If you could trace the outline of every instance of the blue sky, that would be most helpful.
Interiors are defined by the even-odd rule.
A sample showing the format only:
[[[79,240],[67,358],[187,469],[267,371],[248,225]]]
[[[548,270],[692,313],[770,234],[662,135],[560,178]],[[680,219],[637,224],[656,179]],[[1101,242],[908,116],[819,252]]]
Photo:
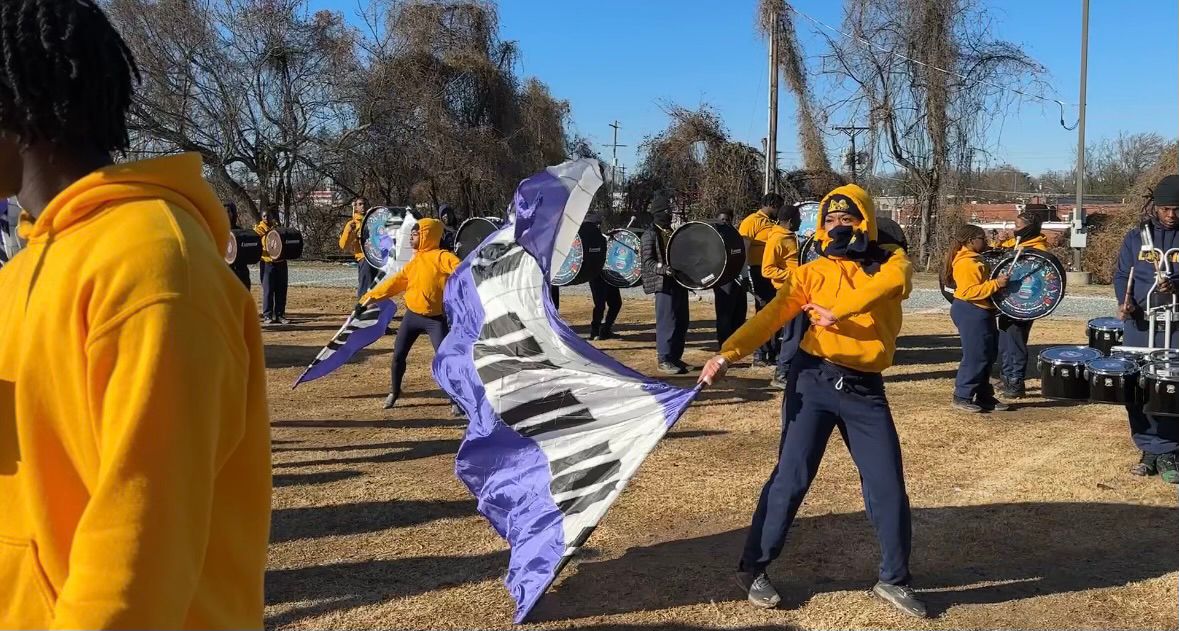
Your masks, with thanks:
[[[765,133],[767,76],[765,45],[755,30],[756,0],[598,0],[594,3],[550,0],[504,0],[499,3],[502,36],[520,43],[522,76],[536,76],[549,85],[556,97],[570,101],[575,130],[591,139],[608,159],[612,131],[608,125],[616,119],[621,122],[619,159],[629,169],[637,163],[636,149],[644,137],[664,129],[668,121],[659,104],[667,101],[691,107],[707,102],[721,113],[733,138],[758,147]],[[1176,34],[1179,12],[1173,0],[1092,0],[1090,12],[1087,138],[1091,141],[1124,132],[1154,131],[1173,139],[1179,129],[1179,38]],[[982,0],[995,19],[997,36],[1018,43],[1048,70],[1054,97],[1070,104],[1078,102],[1081,0]],[[994,163],[1011,162],[1033,173],[1068,167],[1076,149],[1076,134],[1060,127],[1058,107],[1028,101],[987,144],[995,147]],[[798,165],[793,99],[784,91],[780,99],[779,148],[783,167]],[[839,26],[842,3],[835,0],[794,0],[795,7],[830,25]],[[815,63],[822,46],[810,23],[798,18],[795,22],[807,56]],[[357,0],[312,0],[313,7],[353,12]],[[836,154],[847,143],[843,136],[829,136],[828,149]],[[1077,118],[1076,108],[1068,108],[1065,117],[1070,126]]]

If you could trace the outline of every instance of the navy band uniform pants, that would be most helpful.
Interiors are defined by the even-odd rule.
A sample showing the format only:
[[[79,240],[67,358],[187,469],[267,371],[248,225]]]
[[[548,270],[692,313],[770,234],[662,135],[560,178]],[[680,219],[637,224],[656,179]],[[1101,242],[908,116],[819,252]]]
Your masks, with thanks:
[[[425,316],[406,310],[396,337],[392,359],[392,386],[391,393],[396,397],[400,397],[403,378],[407,367],[406,361],[413,345],[422,333],[427,334],[436,352],[448,331],[448,325],[444,315],[434,316]]]
[[[1000,314],[998,321],[998,345],[1001,361],[1000,371],[1004,381],[1018,385],[1023,385],[1026,377],[1026,370],[1028,359],[1028,341],[1033,321],[1019,321]]]
[[[776,292],[770,280],[762,276],[760,266],[750,266],[750,276],[755,299],[755,311],[761,310],[774,299]],[[756,351],[755,356],[766,362],[774,362],[778,356],[779,348],[779,341],[777,336],[772,336],[765,344]]]
[[[1132,440],[1138,449],[1149,454],[1159,455],[1179,451],[1179,423],[1174,419],[1165,419],[1146,414],[1142,405],[1128,405],[1127,410]],[[1124,346],[1145,347],[1149,345],[1146,322],[1129,320],[1124,323],[1124,335],[1123,342]],[[1155,334],[1155,346],[1162,347],[1165,342],[1162,328]],[[1171,348],[1179,348],[1179,327],[1172,326],[1177,330],[1172,336]]]
[[[607,330],[612,328],[622,307],[622,300],[620,289],[608,283],[599,276],[589,281],[590,288],[593,301],[593,307],[591,323],[591,333],[599,333],[603,325]]]
[[[739,328],[745,323],[748,309],[747,294],[746,290],[734,280],[725,284],[714,287],[714,303],[716,318],[716,337],[719,345],[723,345],[726,340]]]
[[[908,584],[911,546],[911,512],[905,485],[899,440],[879,373],[863,373],[842,368],[800,351],[792,362],[782,409],[783,426],[778,463],[762,491],[739,566],[742,571],[759,572],[780,555],[789,529],[817,472],[833,429],[838,428],[859,471],[867,515],[875,530],[882,552],[879,580],[891,584]]]
[[[791,362],[798,352],[800,343],[809,325],[809,314],[801,313],[786,324],[782,331],[780,348],[777,360],[777,374],[788,375]]]
[[[263,317],[267,319],[279,319],[285,317],[285,308],[287,299],[288,281],[288,264],[284,261],[269,263],[262,261],[260,265],[262,288]]]
[[[990,375],[998,354],[998,334],[996,320],[994,311],[982,308],[965,301],[955,299],[951,307],[951,317],[959,333],[962,347],[962,359],[959,366],[955,383],[954,397],[971,401],[989,401],[994,399],[994,389],[990,382]]]
[[[362,258],[357,263],[358,275],[357,298],[361,297],[373,287],[373,281],[377,272],[376,268],[369,264],[367,260]]]
[[[689,322],[689,311],[688,290],[675,285],[669,292],[660,291],[655,293],[656,327],[656,341],[658,362],[677,362],[681,360],[684,349]]]

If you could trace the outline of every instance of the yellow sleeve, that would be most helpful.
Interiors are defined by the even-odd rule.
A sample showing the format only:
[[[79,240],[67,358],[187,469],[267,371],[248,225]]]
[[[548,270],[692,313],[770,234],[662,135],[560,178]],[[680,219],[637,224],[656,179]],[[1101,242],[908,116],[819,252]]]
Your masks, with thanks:
[[[792,275],[778,292],[771,302],[730,336],[723,346],[720,353],[731,364],[752,353],[774,335],[780,332],[787,322],[799,314],[803,305],[810,301],[801,272]]]
[[[439,266],[443,274],[448,277],[454,273],[457,268],[461,263],[461,259],[451,252],[447,251],[443,251],[439,262]]]
[[[265,221],[261,221],[255,226],[254,230],[258,236],[263,237],[270,231],[269,225]]]
[[[756,235],[756,226],[754,220],[754,216],[751,214],[742,220],[738,227],[738,231],[741,237],[753,240]]]
[[[833,305],[821,305],[830,309],[838,320],[852,315],[869,312],[879,301],[886,299],[907,298],[912,290],[912,266],[904,250],[899,248],[892,248],[891,256],[883,263],[868,283],[845,295],[840,295],[837,303]]]
[[[360,303],[368,303],[391,298],[401,294],[408,288],[408,279],[407,272],[409,268],[408,265],[396,274],[387,278],[361,297]]]
[[[171,629],[184,626],[205,565],[212,561],[206,556],[216,476],[246,431],[248,363],[244,347],[235,348],[232,338],[196,306],[165,300],[138,307],[112,328],[100,330],[85,347],[89,361],[87,383],[98,440],[98,478],[72,538],[68,575],[54,607],[52,629],[130,628]]]
[[[339,241],[339,246],[341,250],[351,253],[356,246],[356,241],[358,236],[359,228],[355,220],[350,220],[345,226]]]
[[[976,259],[963,259],[954,264],[952,271],[956,287],[954,294],[954,298],[970,301],[987,299],[999,289],[996,280],[985,280],[983,273],[984,265]]]
[[[762,276],[778,283],[784,283],[798,267],[798,250],[796,240],[792,237],[783,237],[775,236],[767,243],[762,262]]]

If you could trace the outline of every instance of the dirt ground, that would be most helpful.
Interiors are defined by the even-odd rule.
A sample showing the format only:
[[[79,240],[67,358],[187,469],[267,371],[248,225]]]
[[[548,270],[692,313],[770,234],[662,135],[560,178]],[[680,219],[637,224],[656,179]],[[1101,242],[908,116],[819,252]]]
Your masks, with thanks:
[[[948,405],[959,352],[955,331],[946,315],[907,315],[896,363],[885,379],[902,442],[914,523],[912,572],[935,617],[924,622],[897,614],[865,592],[874,582],[879,551],[865,514],[856,472],[837,434],[779,560],[769,569],[784,597],[783,607],[773,611],[752,609],[732,583],[732,572],[759,490],[775,461],[781,393],[767,388],[770,374],[739,365],[719,387],[705,392],[645,463],[573,565],[569,566],[534,612],[529,628],[586,629],[820,628],[824,629],[1091,628],[1176,629],[1179,563],[1177,491],[1157,479],[1136,479],[1125,472],[1136,457],[1121,408],[1028,399],[1013,412],[976,416],[952,412]],[[348,290],[293,288],[290,325],[265,333],[273,421],[275,497],[267,592],[267,625],[276,628],[511,628],[513,605],[501,581],[507,565],[506,545],[486,523],[452,470],[466,421],[453,419],[429,372],[432,353],[424,337],[413,351],[403,399],[392,412],[380,409],[389,385],[389,337],[334,374],[292,391],[289,386],[339,325],[353,301]],[[629,366],[652,374],[655,364],[651,303],[625,303],[619,329],[624,338],[599,344]],[[695,303],[686,361],[701,365],[714,345],[711,304]],[[1037,323],[1031,338],[1036,347],[1084,342],[1084,322],[1051,318]],[[586,297],[564,296],[561,315],[584,333],[590,307]]]

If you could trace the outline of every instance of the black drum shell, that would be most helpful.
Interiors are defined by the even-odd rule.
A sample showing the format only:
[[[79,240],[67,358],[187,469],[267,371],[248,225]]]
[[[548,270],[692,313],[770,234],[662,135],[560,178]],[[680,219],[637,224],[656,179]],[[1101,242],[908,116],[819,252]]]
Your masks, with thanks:
[[[455,237],[455,254],[461,259],[465,259],[470,253],[474,252],[485,239],[503,226],[502,220],[494,217],[471,217],[464,221],[459,227]]]
[[[583,259],[582,265],[576,274],[568,282],[560,282],[554,277],[552,285],[557,286],[571,286],[585,283],[601,274],[605,263],[607,240],[596,225],[587,223],[581,226],[578,233],[581,243]],[[554,275],[560,270],[553,270]]]
[[[642,284],[642,271],[641,248],[642,238],[646,230],[637,228],[619,228],[610,231],[607,236],[606,254],[607,258],[612,244],[617,241],[616,235],[623,233],[628,233],[634,237],[635,248],[633,260],[636,267],[633,279],[628,279],[612,267],[608,258],[604,261],[604,266],[602,272],[602,278],[609,285],[622,289],[636,287]]]
[[[302,255],[304,244],[303,237],[297,229],[284,227],[280,227],[270,231],[263,240],[263,247],[274,262],[286,261],[299,259]],[[267,248],[267,243],[271,241],[276,238],[280,246],[276,251]]]
[[[1179,382],[1161,379],[1156,375],[1145,372],[1142,376],[1141,383],[1144,402],[1144,411],[1149,415],[1179,418]]]
[[[728,224],[697,222],[688,222],[677,228],[668,241],[667,254],[669,265],[676,271],[675,280],[684,287],[693,290],[702,290],[727,283],[737,278],[745,264],[745,244],[737,229]],[[710,255],[724,252],[723,258]]]
[[[1048,362],[1039,361],[1039,371],[1041,379],[1041,392],[1043,397],[1051,399],[1080,400],[1086,400],[1090,398],[1089,384],[1085,378],[1084,363],[1073,363],[1053,364]]]
[[[232,251],[233,257],[228,250],[225,259],[228,264],[249,265],[257,264],[262,258],[262,239],[253,229],[232,229],[229,238],[237,248],[227,248]]]
[[[1104,356],[1109,356],[1113,347],[1118,346],[1122,344],[1124,332],[1120,331],[1103,330],[1090,327],[1088,330],[1088,346],[1101,351]]]
[[[1137,372],[1120,375],[1090,373],[1087,378],[1089,383],[1089,400],[1096,403],[1127,404],[1143,404],[1143,392],[1139,382],[1139,376]]]

